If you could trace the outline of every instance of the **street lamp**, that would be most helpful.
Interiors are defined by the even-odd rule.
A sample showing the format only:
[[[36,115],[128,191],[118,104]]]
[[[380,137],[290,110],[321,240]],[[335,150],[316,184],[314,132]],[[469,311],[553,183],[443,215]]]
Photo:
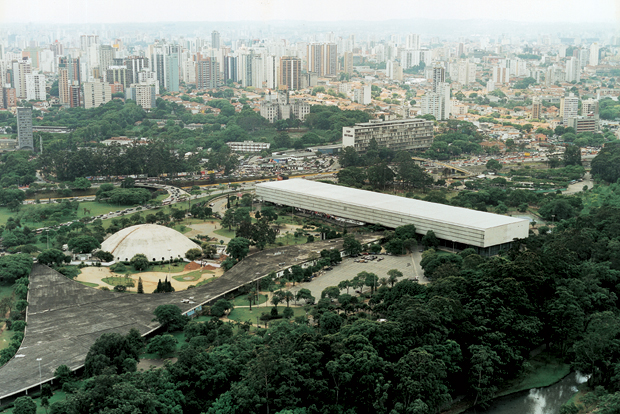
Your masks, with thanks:
[[[36,361],[38,361],[39,366],[40,378],[40,391],[42,394],[42,377],[41,366],[41,362],[42,358],[37,358]]]
[[[170,276],[170,269],[172,258],[171,253],[170,255],[171,249],[172,248],[168,248],[169,255],[170,259],[169,262],[168,277]]]

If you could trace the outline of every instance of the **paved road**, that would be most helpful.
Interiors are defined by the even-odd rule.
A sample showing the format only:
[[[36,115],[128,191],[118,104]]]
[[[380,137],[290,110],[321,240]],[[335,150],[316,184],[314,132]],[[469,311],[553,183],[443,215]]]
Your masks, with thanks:
[[[402,279],[418,277],[421,283],[427,283],[427,281],[423,276],[423,272],[419,264],[421,258],[421,254],[417,252],[409,255],[397,256],[379,255],[383,260],[379,261],[375,260],[364,263],[355,262],[355,258],[343,258],[342,262],[329,271],[325,271],[322,275],[315,278],[312,281],[299,284],[289,290],[296,294],[300,289],[304,288],[309,289],[317,300],[321,297],[321,292],[326,288],[332,286],[336,286],[342,281],[347,280],[351,280],[360,272],[364,271],[375,273],[379,278],[388,277],[387,272],[392,269],[399,269],[403,274]],[[348,293],[353,294],[353,289],[350,289]],[[342,290],[341,293],[346,293],[346,290]]]

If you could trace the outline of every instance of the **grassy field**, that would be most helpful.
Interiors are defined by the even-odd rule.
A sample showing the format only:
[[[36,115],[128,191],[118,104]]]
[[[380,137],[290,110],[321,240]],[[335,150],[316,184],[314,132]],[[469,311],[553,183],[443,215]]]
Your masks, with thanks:
[[[249,303],[247,299],[247,295],[242,295],[234,298],[231,302],[235,307],[240,306],[249,306]],[[263,304],[266,302],[268,295],[259,294],[258,302],[259,304]],[[252,305],[255,306],[255,304]]]
[[[11,339],[13,336],[15,332],[13,331],[7,330],[3,330],[5,331],[0,332],[0,350],[4,349],[8,347]],[[0,326],[4,326],[4,323],[0,323]]]
[[[194,282],[198,280],[205,274],[213,274],[214,272],[206,270],[201,272],[200,270],[197,270],[186,274],[173,276],[173,279],[176,280],[180,282]]]
[[[184,332],[180,331],[175,331],[177,332],[167,333],[161,333],[164,334],[169,334],[173,336],[177,341],[176,350],[175,352],[180,350],[182,346],[182,345],[186,344],[185,340],[185,336]],[[146,353],[146,352],[140,355],[140,359],[159,359],[158,355],[154,353]]]
[[[50,405],[58,401],[63,401],[67,399],[67,395],[63,391],[59,390],[55,390],[53,396],[49,400]],[[37,406],[36,414],[47,414],[48,410],[40,405],[40,398],[33,398]],[[0,413],[13,414],[13,407],[0,411]]]
[[[250,322],[256,325],[256,319],[261,316],[262,313],[269,313],[271,309],[270,305],[267,307],[261,306],[263,307],[253,307],[251,312],[248,308],[234,308],[228,316],[228,319],[241,322]],[[291,307],[294,312],[294,316],[305,316],[305,310],[301,307]],[[285,306],[279,306],[278,310],[281,315]],[[260,323],[262,325],[265,323],[261,320]]]
[[[105,283],[112,286],[118,286],[116,285],[127,286],[134,286],[135,282],[130,278],[122,277],[107,277],[107,278],[100,279]]]
[[[231,230],[225,229],[219,228],[221,229],[214,230],[214,233],[224,237],[231,238],[231,239],[235,237],[235,230]]]
[[[177,273],[184,271],[184,268],[186,264],[184,261],[180,263],[164,264],[152,266],[146,270],[150,272]]]

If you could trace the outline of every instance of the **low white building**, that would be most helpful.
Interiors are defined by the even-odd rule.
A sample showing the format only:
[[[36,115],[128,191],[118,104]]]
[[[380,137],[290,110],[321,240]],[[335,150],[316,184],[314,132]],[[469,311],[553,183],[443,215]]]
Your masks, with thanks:
[[[528,238],[529,224],[528,220],[413,199],[301,179],[290,179],[281,181],[260,183],[256,185],[256,196],[263,201],[294,207],[367,223],[371,223],[393,228],[409,224],[414,224],[418,233],[425,234],[430,230],[448,246],[455,246],[459,248],[474,247],[482,254],[496,254],[501,249],[507,248],[514,239]]]

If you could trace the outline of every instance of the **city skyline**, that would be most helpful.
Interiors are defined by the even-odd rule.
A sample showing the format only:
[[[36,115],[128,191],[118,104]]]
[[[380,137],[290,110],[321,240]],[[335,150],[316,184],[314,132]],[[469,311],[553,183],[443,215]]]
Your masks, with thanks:
[[[320,0],[312,2],[312,7],[303,1],[265,0],[261,1],[241,0],[234,2],[220,2],[193,0],[183,0],[170,9],[170,3],[162,0],[132,1],[111,0],[104,3],[87,0],[62,0],[51,2],[36,0],[26,0],[19,2],[0,1],[0,24],[29,23],[86,24],[132,22],[140,23],[163,22],[189,22],[292,21],[325,22],[350,21],[382,21],[398,19],[469,20],[502,20],[522,22],[565,22],[569,23],[586,22],[620,23],[620,0],[591,0],[585,8],[584,3],[573,0],[538,2],[534,0],[524,0],[518,3],[506,0],[492,2],[488,0],[472,0],[465,2],[453,0],[439,0],[432,2],[393,0],[384,0],[379,8],[375,2],[346,0],[335,2]],[[123,14],[110,12],[111,10],[123,10]]]

